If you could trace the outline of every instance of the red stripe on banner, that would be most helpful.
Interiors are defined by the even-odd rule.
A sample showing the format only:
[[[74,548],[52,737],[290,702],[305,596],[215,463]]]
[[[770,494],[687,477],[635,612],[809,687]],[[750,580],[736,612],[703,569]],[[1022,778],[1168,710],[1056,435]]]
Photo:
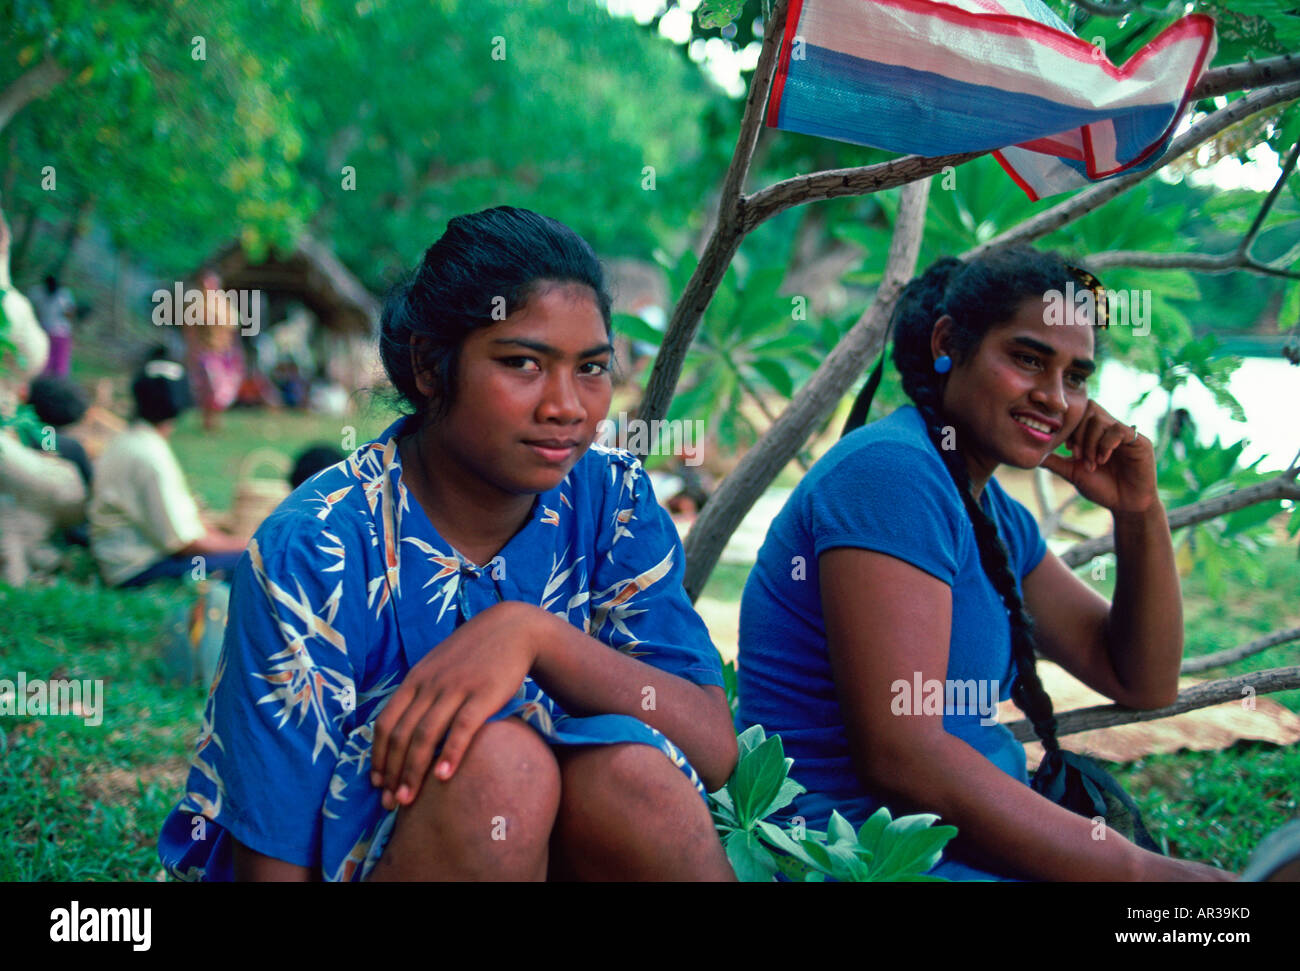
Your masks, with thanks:
[[[791,0],[788,7],[782,48],[779,54],[777,69],[769,95],[766,125],[773,128],[778,128],[779,110],[789,69],[789,61],[794,37],[797,36],[797,28],[804,0]]]
[[[1027,150],[1081,162],[1085,161],[1083,153],[1078,149],[1071,145],[1053,140],[1050,136],[1028,142],[1020,143],[1016,146]]]
[[[996,150],[992,154],[1007,174],[1026,194],[1031,201],[1037,202],[1040,198],[1027,182],[1021,177],[1005,158],[1000,150]]]
[[[1106,59],[1095,58],[1096,48],[1083,39],[1029,19],[1003,14],[977,14],[930,0],[871,0],[883,6],[891,6],[927,16],[933,16],[951,23],[992,33],[1020,37],[1036,41],[1076,60],[1097,63],[1106,74],[1117,80],[1126,80],[1145,57],[1162,49],[1188,32],[1201,33],[1203,44],[1213,32],[1214,20],[1206,14],[1191,14],[1174,23],[1128,60],[1124,68],[1118,68]]]
[[[1199,27],[1202,43],[1192,70],[1186,83],[1182,99],[1170,123],[1159,138],[1135,158],[1110,170],[1104,171],[1095,169],[1090,126],[1083,126],[1082,132],[1089,178],[1103,178],[1116,174],[1141,163],[1150,157],[1171,134],[1183,115],[1191,96],[1192,90],[1201,76],[1215,26],[1213,18],[1199,13],[1184,18],[1168,28],[1132,56],[1125,66],[1126,70],[1135,69],[1143,61],[1168,45],[1167,34],[1174,35],[1177,29],[1192,21],[1196,21],[1187,28]]]

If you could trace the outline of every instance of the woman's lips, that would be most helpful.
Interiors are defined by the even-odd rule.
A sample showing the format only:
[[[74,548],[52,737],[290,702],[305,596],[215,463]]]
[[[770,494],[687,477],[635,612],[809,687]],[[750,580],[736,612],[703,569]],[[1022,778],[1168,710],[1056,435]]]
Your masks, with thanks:
[[[526,441],[526,445],[546,461],[555,464],[560,464],[569,459],[577,448],[577,443],[567,442],[548,442]]]
[[[1035,428],[1026,423],[1026,421],[1032,421],[1036,424],[1045,424],[1032,419],[1028,419],[1022,416],[1013,416],[1013,418],[1022,431],[1035,442],[1039,444],[1046,444],[1050,442],[1053,437],[1052,433]]]

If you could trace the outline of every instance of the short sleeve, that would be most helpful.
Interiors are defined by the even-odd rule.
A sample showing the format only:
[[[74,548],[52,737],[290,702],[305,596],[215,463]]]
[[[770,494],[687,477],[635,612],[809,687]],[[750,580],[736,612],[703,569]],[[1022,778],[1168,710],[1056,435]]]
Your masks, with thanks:
[[[900,559],[951,585],[959,574],[961,527],[965,515],[948,472],[936,458],[903,443],[874,442],[845,455],[809,488],[807,515],[816,556],[832,548],[853,547],[881,553]]]
[[[683,588],[684,551],[673,521],[656,500],[650,480],[637,460],[612,456],[605,472],[606,492],[597,533],[596,563],[593,574],[589,633],[604,642],[659,669],[701,685],[723,685],[720,657],[707,629]]]
[[[1047,553],[1047,547],[1033,514],[1021,503],[1012,497],[999,485],[998,507],[999,529],[1016,565],[1018,578],[1022,579],[1035,569]]]
[[[241,843],[258,852],[299,866],[320,866],[322,807],[357,704],[353,670],[364,670],[366,612],[349,608],[366,602],[360,549],[348,550],[329,529],[305,516],[268,519],[235,569],[223,651],[205,713],[190,785],[190,800],[197,792],[211,802],[202,809]],[[359,558],[345,570],[346,555]]]

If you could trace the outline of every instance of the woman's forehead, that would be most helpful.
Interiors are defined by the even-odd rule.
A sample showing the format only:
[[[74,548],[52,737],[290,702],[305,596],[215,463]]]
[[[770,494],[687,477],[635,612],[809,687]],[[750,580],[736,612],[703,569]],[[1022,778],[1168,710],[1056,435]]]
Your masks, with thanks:
[[[603,316],[591,290],[583,284],[554,284],[529,296],[526,302],[503,320],[476,331],[474,336],[486,343],[493,343],[505,339],[518,338],[538,340],[565,349],[591,346],[607,341],[607,331]]]

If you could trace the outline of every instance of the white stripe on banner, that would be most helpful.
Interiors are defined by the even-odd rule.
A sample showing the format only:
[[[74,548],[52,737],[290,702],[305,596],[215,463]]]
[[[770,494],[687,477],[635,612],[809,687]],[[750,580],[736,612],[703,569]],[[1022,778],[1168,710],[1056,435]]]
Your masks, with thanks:
[[[1205,43],[1200,31],[1175,24],[1168,30],[1177,32],[1157,58],[1131,59],[1132,73],[1128,78],[1113,76],[1118,69],[1084,40],[1059,33],[1032,38],[997,31],[991,22],[981,26],[973,20],[988,18],[982,11],[969,22],[953,23],[943,18],[939,8],[961,8],[968,4],[927,2],[920,0],[804,0],[796,32],[807,43],[866,61],[914,69],[1015,93],[1031,94],[1065,105],[1106,111],[1181,101],[1186,82]]]

